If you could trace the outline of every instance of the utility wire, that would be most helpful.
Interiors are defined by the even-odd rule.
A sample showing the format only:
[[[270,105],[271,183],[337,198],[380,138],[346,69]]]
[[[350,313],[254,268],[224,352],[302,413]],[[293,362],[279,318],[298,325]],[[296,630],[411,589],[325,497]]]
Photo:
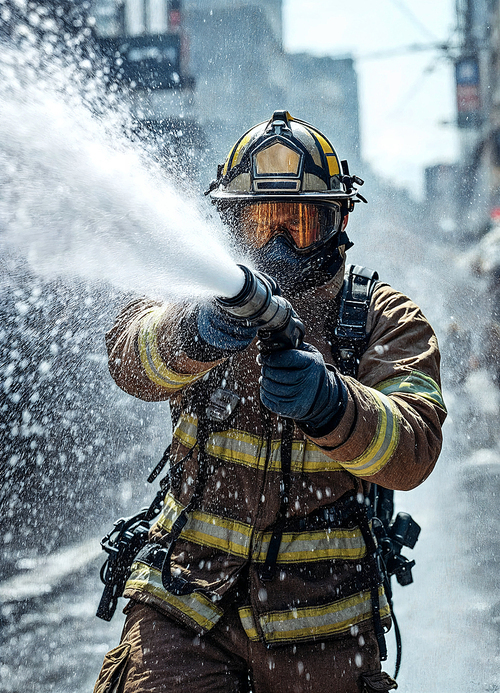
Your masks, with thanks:
[[[393,106],[387,116],[387,118],[391,118],[408,105],[418,93],[420,91],[428,76],[434,72],[440,59],[440,56],[432,58],[432,61],[425,66],[420,74],[407,91],[399,98],[397,103]]]
[[[460,47],[457,40],[459,36],[458,28],[456,25],[452,30],[447,40],[439,40],[433,32],[409,9],[404,0],[390,0],[419,30],[428,37],[431,41],[427,43],[415,43],[397,47],[372,52],[355,56],[357,60],[366,60],[390,58],[396,56],[419,52],[434,51],[438,51],[442,53],[447,57],[454,60],[460,51]]]
[[[436,36],[429,30],[427,26],[423,24],[420,20],[409,8],[403,0],[390,0],[410,21],[412,23],[419,28],[421,32],[434,41],[438,40]]]
[[[458,50],[458,45],[454,45],[447,41],[439,43],[438,42],[423,44],[411,44],[384,50],[367,53],[356,56],[356,60],[363,60],[382,59],[416,52],[437,51],[441,51],[446,53],[450,51]]]

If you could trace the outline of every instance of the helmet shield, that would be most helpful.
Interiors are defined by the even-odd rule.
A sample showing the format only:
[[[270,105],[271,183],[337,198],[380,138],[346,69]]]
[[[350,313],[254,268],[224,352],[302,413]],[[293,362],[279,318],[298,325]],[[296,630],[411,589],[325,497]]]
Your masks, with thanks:
[[[275,236],[284,235],[300,250],[307,250],[332,237],[340,228],[342,220],[341,203],[335,203],[323,206],[308,203],[281,201],[270,202],[266,201],[240,205],[234,210],[233,223],[233,228],[239,239],[249,248],[257,249],[263,247]]]

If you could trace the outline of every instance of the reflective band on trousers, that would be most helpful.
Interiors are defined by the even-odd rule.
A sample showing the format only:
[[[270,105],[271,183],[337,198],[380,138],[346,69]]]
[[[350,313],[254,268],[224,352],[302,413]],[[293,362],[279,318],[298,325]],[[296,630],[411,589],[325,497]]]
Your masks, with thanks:
[[[194,375],[188,374],[179,374],[169,369],[162,360],[157,347],[158,325],[164,313],[165,308],[159,307],[155,307],[147,314],[142,321],[138,337],[139,354],[141,363],[149,379],[158,386],[171,390],[176,390],[192,383],[199,379],[209,371],[207,370]]]
[[[250,524],[196,510],[189,513],[187,522],[181,533],[180,538],[202,546],[208,546],[237,557],[250,558],[256,563],[265,563],[272,532],[255,532]],[[358,560],[366,556],[366,546],[359,527],[351,529],[324,529],[313,531],[283,533],[277,560],[278,564],[288,564],[314,562],[329,560]],[[160,529],[167,533],[171,531],[173,524],[184,508],[168,493],[165,499],[163,508],[154,525],[154,529]]]
[[[221,432],[213,433],[209,436],[206,447],[206,453],[224,461],[260,470],[265,469],[267,450],[267,443],[262,437],[235,429],[231,429]],[[308,440],[294,440],[292,444],[292,472],[303,472],[307,473],[343,471],[343,466],[323,453],[318,446]],[[197,433],[197,416],[182,414],[173,436],[186,447],[191,448],[195,444]],[[271,440],[271,451],[267,469],[277,472],[281,470],[281,439]]]

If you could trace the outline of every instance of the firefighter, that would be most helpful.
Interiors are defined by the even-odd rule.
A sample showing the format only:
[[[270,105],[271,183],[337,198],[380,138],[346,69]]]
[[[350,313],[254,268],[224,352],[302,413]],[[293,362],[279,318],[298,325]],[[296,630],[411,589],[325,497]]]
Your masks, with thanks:
[[[170,400],[174,423],[169,479],[162,510],[151,529],[148,542],[136,558],[123,596],[130,598],[121,644],[107,655],[95,690],[134,693],[160,691],[281,693],[387,691],[397,686],[381,668],[383,632],[391,626],[390,608],[374,558],[365,500],[372,482],[390,489],[406,490],[417,486],[430,474],[441,450],[441,426],[446,415],[439,384],[439,353],[435,335],[418,306],[383,282],[374,283],[367,315],[366,342],[355,377],[343,375],[335,366],[335,329],[345,268],[348,216],[360,196],[355,187],[363,182],[350,174],[328,140],[315,127],[277,110],[269,120],[251,129],[235,144],[209,192],[238,247],[245,250],[254,267],[272,276],[305,325],[306,341],[297,348],[259,354],[256,328],[226,314],[216,302],[173,305],[140,298],[123,310],[107,336],[110,370],[117,384],[130,394],[148,401]]]

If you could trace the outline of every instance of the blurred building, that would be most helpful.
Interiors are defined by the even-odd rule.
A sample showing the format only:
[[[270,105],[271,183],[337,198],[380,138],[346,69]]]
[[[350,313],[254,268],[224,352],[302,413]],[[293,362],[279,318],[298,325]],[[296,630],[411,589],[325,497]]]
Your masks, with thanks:
[[[460,43],[459,54],[455,62],[456,91],[457,95],[457,124],[460,135],[460,147],[458,205],[458,213],[462,236],[466,242],[475,242],[489,231],[497,218],[500,207],[500,0],[457,0],[457,13]]]
[[[287,108],[293,116],[311,121],[328,135],[339,149],[341,157],[357,161],[359,157],[359,123],[357,81],[353,61],[349,59],[318,58],[304,54],[289,54],[283,51],[282,44],[281,0],[266,2],[254,0],[220,0],[216,3],[205,0],[187,0],[186,5],[186,28],[190,37],[192,69],[197,81],[195,107],[199,120],[212,135],[215,152],[219,160],[223,160],[232,145],[244,131],[254,124],[268,118],[275,109]]]
[[[179,41],[180,58],[174,72],[179,78],[179,84],[153,85],[150,89],[138,87],[135,92],[135,108],[142,117],[156,122],[166,119],[180,127],[183,122],[202,131],[206,138],[205,157],[199,156],[202,175],[207,182],[214,173],[214,163],[222,162],[230,148],[243,132],[258,122],[268,119],[275,109],[287,108],[293,116],[311,121],[328,135],[338,149],[341,158],[346,158],[357,167],[360,159],[360,138],[357,78],[352,58],[319,58],[304,54],[288,54],[283,49],[282,16],[282,0],[123,0],[94,0],[94,11],[99,35],[117,40],[124,37],[134,37],[139,42],[147,40],[156,45],[167,36]]]

